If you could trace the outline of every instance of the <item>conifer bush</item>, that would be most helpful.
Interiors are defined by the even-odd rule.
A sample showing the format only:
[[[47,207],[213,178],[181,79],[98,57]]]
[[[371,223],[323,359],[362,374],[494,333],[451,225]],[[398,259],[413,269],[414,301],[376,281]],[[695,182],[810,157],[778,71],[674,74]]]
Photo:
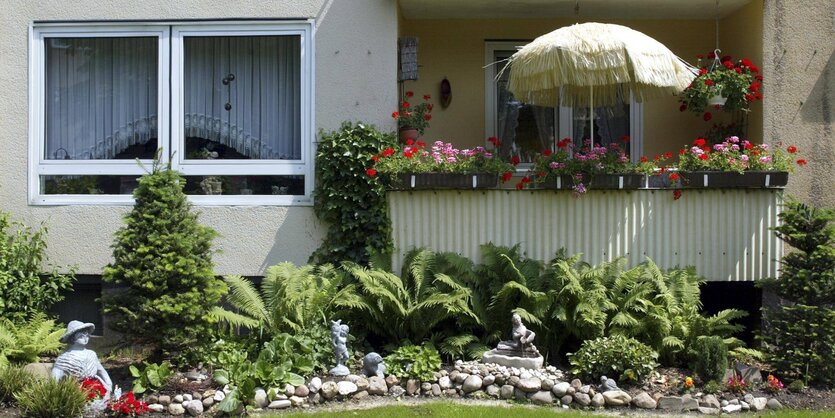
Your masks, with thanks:
[[[726,345],[722,338],[717,336],[709,336],[697,340],[694,345],[695,350],[697,354],[695,365],[695,371],[700,376],[703,381],[721,381],[728,366],[728,350]]]
[[[212,240],[218,235],[214,230],[198,223],[198,214],[194,212],[183,191],[184,179],[168,165],[163,165],[157,160],[148,174],[140,178],[138,187],[134,192],[135,204],[133,210],[124,217],[125,226],[118,230],[113,248],[114,261],[103,270],[103,281],[122,287],[103,297],[104,313],[114,316],[110,326],[133,342],[149,345],[156,356],[164,354],[177,361],[194,360],[187,357],[212,340],[207,337],[213,330],[210,311],[227,291],[225,283],[213,273]]]

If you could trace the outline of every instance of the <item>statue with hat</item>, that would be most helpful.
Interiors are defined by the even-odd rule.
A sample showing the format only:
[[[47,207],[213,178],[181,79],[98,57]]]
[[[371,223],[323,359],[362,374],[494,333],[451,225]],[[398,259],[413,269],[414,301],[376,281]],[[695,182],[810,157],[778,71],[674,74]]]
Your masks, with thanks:
[[[93,378],[98,379],[106,389],[105,399],[110,397],[112,389],[112,382],[107,372],[101,364],[95,351],[86,348],[90,338],[90,334],[95,328],[95,324],[74,320],[68,323],[67,329],[61,338],[61,342],[68,344],[67,350],[56,358],[52,371],[52,377],[57,380],[70,376],[78,379]]]

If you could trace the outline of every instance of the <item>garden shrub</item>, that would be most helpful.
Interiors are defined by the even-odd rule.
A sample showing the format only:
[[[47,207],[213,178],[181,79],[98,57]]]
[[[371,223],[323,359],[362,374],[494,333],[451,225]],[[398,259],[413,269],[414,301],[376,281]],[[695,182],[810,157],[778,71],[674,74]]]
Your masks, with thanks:
[[[374,175],[372,158],[385,148],[396,145],[396,138],[391,134],[385,134],[366,124],[345,122],[339,130],[321,135],[316,157],[316,186],[313,193],[314,210],[317,217],[328,224],[327,234],[321,246],[311,255],[311,260],[320,263],[336,263],[347,260],[363,265],[367,264],[372,253],[390,253],[392,247],[391,234],[391,224],[387,212],[384,186]]]
[[[218,234],[210,228],[198,223],[198,214],[194,212],[183,191],[185,180],[168,165],[163,166],[156,160],[149,174],[142,176],[134,192],[135,206],[124,218],[126,225],[118,230],[113,248],[114,261],[103,270],[103,281],[125,287],[102,297],[104,312],[114,318],[109,324],[131,341],[152,346],[155,359],[165,353],[177,363],[193,361],[193,354],[211,340],[206,338],[213,331],[210,310],[215,307],[227,289],[223,281],[214,276],[212,258],[212,240]]]
[[[18,222],[12,221],[8,213],[0,211],[0,317],[16,322],[21,322],[39,312],[43,312],[62,299],[62,291],[70,289],[74,278],[74,268],[70,268],[67,274],[59,273],[60,267],[52,266],[45,273],[42,266],[45,261],[47,227],[43,224],[37,232]]]
[[[130,375],[134,378],[131,391],[137,394],[141,394],[148,390],[155,392],[159,391],[167,382],[170,377],[173,376],[174,372],[171,367],[170,363],[166,362],[160,364],[144,362],[145,367],[141,370],[134,365],[129,366]]]
[[[423,381],[431,381],[435,372],[439,371],[441,367],[441,360],[438,352],[433,345],[428,343],[419,346],[415,345],[403,345],[384,358],[387,368],[387,372],[401,378],[411,378]]]
[[[87,394],[81,388],[78,382],[74,379],[63,379],[59,381],[52,379],[40,379],[18,394],[17,398],[21,416],[31,418],[77,417],[82,415],[87,401]]]
[[[728,352],[726,344],[721,337],[713,336],[697,339],[694,345],[694,349],[698,353],[696,360],[694,369],[703,381],[719,381],[723,378],[728,365]]]
[[[585,341],[577,352],[569,355],[573,374],[596,381],[602,375],[619,380],[640,382],[647,378],[658,365],[656,361],[658,357],[658,353],[648,346],[632,338],[617,335],[610,337],[602,337]]]
[[[7,319],[0,318],[0,368],[11,364],[25,364],[39,361],[40,355],[57,354],[63,346],[60,339],[64,332],[62,328],[56,325],[55,321],[46,317],[44,313],[36,313],[30,320],[23,322],[18,325]]]
[[[0,407],[4,404],[15,403],[16,399],[16,395],[31,386],[35,381],[35,377],[21,366],[16,366],[9,365],[5,366],[0,366]]]
[[[835,222],[835,210],[810,207],[805,204],[789,200],[780,216],[783,225],[774,228],[777,236],[797,250],[783,256],[780,280],[764,283],[775,289],[777,294],[789,302],[780,308],[766,310],[763,338],[769,363],[782,374],[791,378],[830,386],[835,385]]]

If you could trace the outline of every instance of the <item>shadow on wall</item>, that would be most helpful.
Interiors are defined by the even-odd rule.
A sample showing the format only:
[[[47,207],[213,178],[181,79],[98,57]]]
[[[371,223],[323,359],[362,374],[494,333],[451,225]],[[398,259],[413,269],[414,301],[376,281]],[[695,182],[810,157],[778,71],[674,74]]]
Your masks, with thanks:
[[[801,115],[804,122],[818,123],[823,124],[832,124],[835,119],[835,50],[830,55],[827,63],[814,86],[802,106]],[[808,67],[814,59],[814,56],[806,66]]]
[[[259,270],[264,272],[269,267],[285,261],[290,261],[297,265],[305,265],[311,254],[320,246],[324,231],[324,227],[310,211],[302,210],[308,208],[289,208],[286,217],[276,232],[272,246],[262,263]],[[295,238],[290,241],[290,237]]]

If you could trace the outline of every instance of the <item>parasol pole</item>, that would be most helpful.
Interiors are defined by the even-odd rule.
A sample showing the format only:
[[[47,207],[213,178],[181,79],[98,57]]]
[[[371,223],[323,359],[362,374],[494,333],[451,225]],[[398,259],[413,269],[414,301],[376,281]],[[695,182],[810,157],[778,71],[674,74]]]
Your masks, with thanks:
[[[591,148],[593,148],[594,140],[594,121],[593,90],[593,86],[590,86],[590,103],[589,114],[590,132]]]

